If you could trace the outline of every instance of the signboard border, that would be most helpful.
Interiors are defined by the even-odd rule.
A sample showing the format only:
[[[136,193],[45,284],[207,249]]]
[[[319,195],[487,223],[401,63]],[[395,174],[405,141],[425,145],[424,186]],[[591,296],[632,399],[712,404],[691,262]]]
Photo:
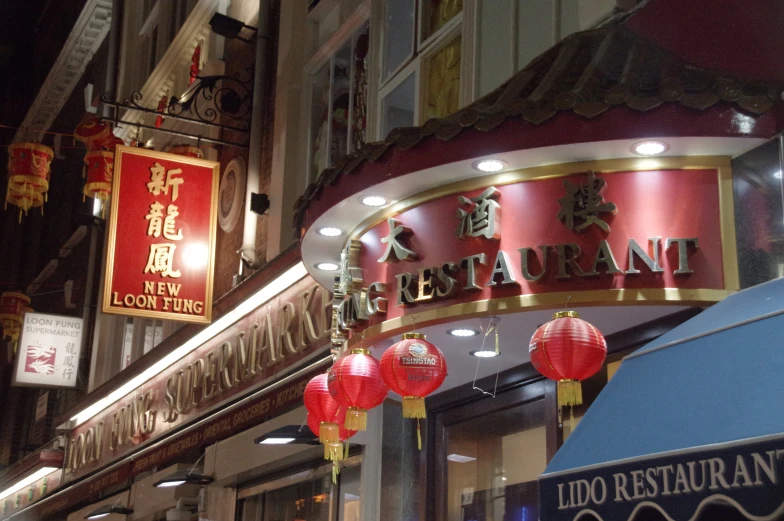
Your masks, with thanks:
[[[22,363],[21,358],[22,348],[18,346],[16,355],[17,359],[13,368],[11,386],[14,387],[40,388],[45,389],[68,389],[75,390],[79,386],[69,387],[59,385],[55,385],[43,383],[21,383],[17,381],[17,373],[19,368],[19,364]],[[39,312],[33,312],[36,314],[48,315],[48,316],[65,318],[71,320],[78,320],[82,321],[82,327],[80,340],[78,343],[78,354],[77,359],[81,360],[84,340],[84,322],[83,317]],[[20,332],[19,344],[21,345],[24,333],[24,331]],[[78,373],[79,366],[76,368]]]
[[[203,324],[209,324],[212,320],[214,270],[217,230],[218,191],[220,176],[220,162],[183,156],[175,156],[178,162],[212,169],[212,196],[210,206],[209,240],[211,249],[207,267],[207,283],[204,306],[204,317],[160,311],[137,310],[132,308],[119,308],[111,305],[111,296],[116,240],[116,231],[119,208],[116,200],[112,200],[108,231],[107,254],[105,272],[105,284],[102,302],[102,313],[158,319],[164,319]],[[144,157],[167,160],[173,160],[173,154],[119,145],[115,149],[112,193],[119,194],[121,179],[123,153],[129,153]]]

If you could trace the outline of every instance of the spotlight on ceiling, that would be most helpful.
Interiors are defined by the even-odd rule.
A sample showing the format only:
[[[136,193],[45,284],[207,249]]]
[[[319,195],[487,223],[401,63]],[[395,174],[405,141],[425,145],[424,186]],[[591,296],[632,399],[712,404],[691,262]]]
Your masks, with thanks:
[[[335,227],[327,227],[322,227],[317,230],[317,234],[327,237],[336,237],[342,235],[342,230]]]
[[[336,263],[328,262],[320,262],[315,265],[316,269],[320,270],[321,271],[335,271],[339,269],[339,267]]]
[[[213,481],[213,477],[191,470],[180,470],[156,482],[153,486],[157,488],[163,488],[174,487],[186,484],[199,485],[207,485]]]
[[[473,163],[473,168],[480,171],[488,173],[492,173],[499,172],[503,170],[508,167],[508,164],[504,161],[496,159],[483,159],[485,160],[480,160]]]
[[[447,330],[447,334],[458,337],[472,337],[478,335],[479,331],[475,329],[467,328],[455,328],[453,329]]]
[[[88,513],[84,518],[90,520],[94,519],[98,519],[109,516],[110,514],[114,514],[127,515],[132,514],[135,510],[119,505],[104,505]]]
[[[483,349],[471,351],[469,354],[472,356],[480,358],[490,358],[495,357],[499,355],[494,349],[482,348]]]
[[[652,156],[659,155],[669,150],[669,144],[659,141],[648,140],[650,141],[643,141],[632,145],[631,150],[635,154],[643,156]]]
[[[265,445],[297,444],[316,445],[320,444],[318,437],[306,426],[291,425],[287,425],[269,432],[253,440],[256,444]]]
[[[233,39],[237,39],[247,43],[253,42],[252,40],[239,36],[240,32],[244,29],[248,29],[256,33],[257,31],[256,27],[249,26],[238,20],[216,12],[208,22],[213,32],[229,40]]]
[[[371,207],[382,207],[388,204],[389,201],[385,198],[380,196],[375,196],[371,195],[369,196],[364,196],[360,198],[361,204]]]

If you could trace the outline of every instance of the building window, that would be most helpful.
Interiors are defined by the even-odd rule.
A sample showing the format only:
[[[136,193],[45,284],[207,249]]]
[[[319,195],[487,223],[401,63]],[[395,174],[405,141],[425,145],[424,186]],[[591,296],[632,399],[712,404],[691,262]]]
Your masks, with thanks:
[[[339,163],[349,154],[361,147],[366,139],[367,115],[367,58],[369,46],[369,23],[364,23],[349,39],[339,46],[337,51],[311,74],[310,131],[310,176],[312,180],[324,169]]]
[[[336,484],[332,480],[332,466],[328,465],[243,490],[238,490],[237,521],[297,521],[301,520],[316,521],[360,521],[360,482],[361,468],[358,457],[347,461],[348,465],[337,475]]]
[[[421,125],[426,119],[444,117],[455,112],[463,105],[465,96],[461,84],[464,76],[462,56],[465,42],[463,36],[463,0],[386,0],[383,11],[381,55],[382,65],[382,83],[379,93],[380,104],[379,137],[383,138],[395,127]]]

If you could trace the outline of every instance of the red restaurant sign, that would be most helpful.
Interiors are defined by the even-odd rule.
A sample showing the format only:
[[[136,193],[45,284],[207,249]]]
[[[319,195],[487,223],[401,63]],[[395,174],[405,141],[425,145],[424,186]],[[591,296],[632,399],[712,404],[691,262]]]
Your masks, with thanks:
[[[103,312],[202,323],[209,323],[211,319],[213,270],[216,230],[219,163],[193,158],[129,147],[118,146],[115,153],[113,186],[103,305]]]

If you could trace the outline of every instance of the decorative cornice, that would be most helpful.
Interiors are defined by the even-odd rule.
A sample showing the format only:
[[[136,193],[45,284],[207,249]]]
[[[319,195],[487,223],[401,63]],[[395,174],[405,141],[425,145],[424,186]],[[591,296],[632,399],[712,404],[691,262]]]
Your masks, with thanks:
[[[88,0],[55,62],[14,138],[14,141],[41,141],[45,131],[50,128],[82,76],[87,66],[103,42],[111,26],[112,0]]]

